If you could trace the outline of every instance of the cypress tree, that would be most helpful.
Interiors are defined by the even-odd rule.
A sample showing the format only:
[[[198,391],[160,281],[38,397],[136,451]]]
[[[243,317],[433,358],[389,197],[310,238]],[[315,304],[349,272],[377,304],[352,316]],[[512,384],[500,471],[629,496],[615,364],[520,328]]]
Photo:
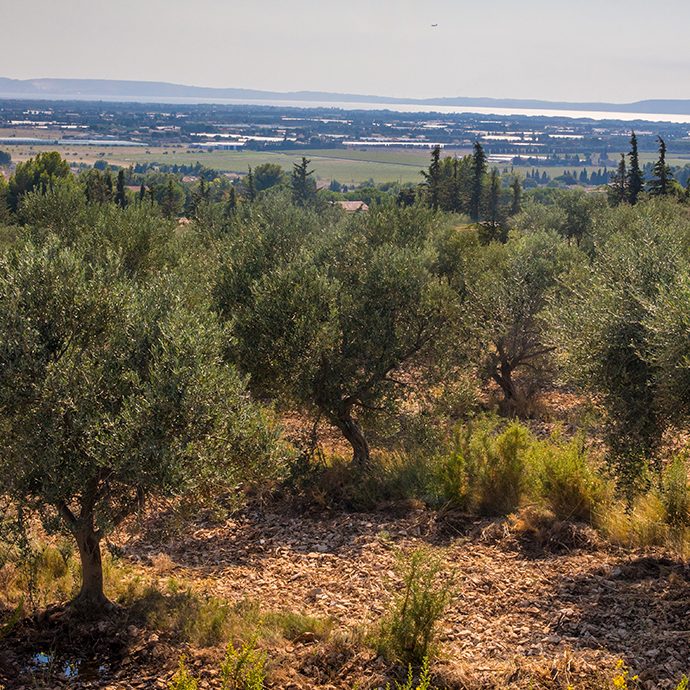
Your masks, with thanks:
[[[629,164],[627,176],[627,189],[628,201],[633,205],[637,203],[639,195],[642,190],[644,185],[642,172],[640,168],[637,139],[635,132],[633,130],[630,141],[631,149],[629,154]]]
[[[489,194],[488,203],[488,210],[489,220],[494,230],[499,224],[499,214],[500,192],[500,179],[497,168],[492,168],[490,176]]]
[[[519,178],[516,174],[513,178],[513,181],[511,185],[511,190],[512,194],[511,203],[510,214],[515,215],[519,213],[521,209],[521,204],[522,188],[521,183]]]
[[[440,146],[435,146],[432,151],[431,156],[431,161],[427,171],[422,171],[428,191],[429,206],[434,210],[438,210],[439,206],[441,174],[441,168],[440,157],[441,151]]]
[[[621,153],[621,157],[616,174],[614,176],[609,189],[609,195],[611,202],[617,205],[628,200],[629,196],[627,188],[628,178],[626,168],[625,155]]]
[[[119,169],[117,179],[115,201],[118,206],[123,209],[127,206],[127,200],[125,186],[125,178],[124,169]]]
[[[666,163],[666,145],[664,140],[659,135],[658,139],[659,143],[659,158],[653,168],[654,179],[650,182],[649,190],[651,195],[660,196],[664,196],[670,193],[672,174],[670,168]]]
[[[244,181],[244,187],[246,196],[249,201],[252,202],[256,199],[256,189],[254,179],[254,177],[251,166],[249,166],[247,174]]]
[[[472,160],[472,186],[469,211],[471,219],[475,222],[479,220],[480,216],[483,185],[483,180],[486,173],[486,156],[480,142],[475,142]]]
[[[104,183],[105,181],[106,198],[106,202],[112,200],[113,192],[113,185],[112,176],[109,170],[105,172]]]
[[[459,170],[459,162],[456,156],[453,162],[453,174],[450,191],[450,210],[460,213],[462,204],[461,201],[461,192]]]
[[[237,200],[235,188],[231,186],[229,193],[228,199],[225,205],[224,211],[226,216],[230,216],[234,214],[237,206]]]

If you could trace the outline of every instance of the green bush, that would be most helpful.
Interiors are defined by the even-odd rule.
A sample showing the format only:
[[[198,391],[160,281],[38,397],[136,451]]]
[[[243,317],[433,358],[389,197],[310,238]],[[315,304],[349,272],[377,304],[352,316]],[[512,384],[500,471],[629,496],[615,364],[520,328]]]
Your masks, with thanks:
[[[592,522],[597,509],[605,495],[605,486],[603,480],[598,476],[589,459],[582,438],[576,438],[565,444],[553,441],[535,442],[530,446],[528,463],[533,469],[536,475],[536,488],[539,497],[558,519]]]
[[[390,660],[418,664],[431,654],[437,625],[451,599],[451,590],[449,584],[441,579],[442,567],[440,560],[431,553],[424,550],[416,550],[401,567],[403,587],[399,595],[395,597],[390,610],[381,623],[374,642],[379,652]]]
[[[439,462],[438,477],[442,493],[449,502],[462,509],[489,515],[501,515],[510,513],[518,507],[522,497],[528,487],[529,478],[525,463],[525,451],[529,447],[530,437],[526,428],[517,423],[512,423],[502,432],[498,434],[495,422],[485,420],[477,425],[468,425],[456,430],[451,449]]]

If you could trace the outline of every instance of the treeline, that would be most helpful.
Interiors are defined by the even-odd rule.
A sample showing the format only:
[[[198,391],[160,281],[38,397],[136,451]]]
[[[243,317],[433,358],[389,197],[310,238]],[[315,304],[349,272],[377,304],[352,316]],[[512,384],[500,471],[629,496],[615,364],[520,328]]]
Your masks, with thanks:
[[[575,170],[563,170],[562,175],[551,178],[546,171],[539,172],[536,168],[526,172],[524,185],[526,189],[541,185],[547,185],[553,182],[557,183],[561,183],[567,186],[581,185],[582,186],[601,186],[610,183],[612,173],[608,172],[608,168],[593,170],[590,173],[586,167],[579,171]]]
[[[666,161],[666,143],[662,137],[658,137],[658,158],[656,162],[647,168],[647,180],[640,164],[637,139],[636,135],[633,131],[630,142],[630,151],[627,156],[622,153],[616,173],[612,179],[609,191],[610,199],[614,204],[625,203],[636,204],[645,192],[655,197],[673,196],[682,201],[690,201],[690,177],[688,175],[686,183],[688,185],[685,189],[674,177],[673,171]]]

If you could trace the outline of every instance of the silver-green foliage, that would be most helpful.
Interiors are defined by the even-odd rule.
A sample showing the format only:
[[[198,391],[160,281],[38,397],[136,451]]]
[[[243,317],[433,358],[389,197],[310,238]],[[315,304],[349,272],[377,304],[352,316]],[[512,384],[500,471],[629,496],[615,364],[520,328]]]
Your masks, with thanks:
[[[37,509],[48,527],[66,527],[98,562],[97,545],[102,536],[128,516],[149,495],[199,490],[216,480],[232,487],[245,478],[262,472],[273,458],[274,434],[261,411],[248,398],[242,378],[222,360],[223,334],[207,310],[188,307],[177,291],[173,277],[158,277],[143,285],[127,278],[119,257],[111,255],[94,259],[88,250],[66,247],[53,237],[40,247],[30,243],[0,259],[0,490],[23,507]]]
[[[614,211],[624,223],[621,227],[612,222],[595,248],[595,256],[588,267],[575,270],[568,281],[568,291],[554,311],[554,333],[566,356],[564,362],[573,379],[598,397],[606,411],[611,457],[627,487],[631,490],[644,475],[647,463],[656,453],[665,427],[669,409],[682,405],[687,394],[676,385],[683,382],[683,359],[673,360],[682,348],[683,316],[676,311],[675,318],[668,318],[658,306],[659,301],[668,301],[668,295],[678,275],[688,273],[688,256],[687,235],[677,209],[672,213],[668,205],[650,204],[633,209],[623,208]]]

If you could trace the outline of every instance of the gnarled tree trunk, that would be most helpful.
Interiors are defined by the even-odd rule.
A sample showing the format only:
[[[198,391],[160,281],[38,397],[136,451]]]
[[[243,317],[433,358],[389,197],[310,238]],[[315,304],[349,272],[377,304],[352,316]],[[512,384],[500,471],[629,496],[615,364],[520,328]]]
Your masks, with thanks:
[[[369,465],[370,459],[370,450],[366,439],[360,427],[348,411],[339,415],[336,421],[337,425],[353,449],[353,456],[352,461],[354,465],[361,469],[365,468]]]
[[[502,360],[499,366],[494,369],[492,373],[492,376],[503,392],[505,402],[509,403],[514,400],[516,392],[515,386],[512,377],[513,368],[509,362]]]

